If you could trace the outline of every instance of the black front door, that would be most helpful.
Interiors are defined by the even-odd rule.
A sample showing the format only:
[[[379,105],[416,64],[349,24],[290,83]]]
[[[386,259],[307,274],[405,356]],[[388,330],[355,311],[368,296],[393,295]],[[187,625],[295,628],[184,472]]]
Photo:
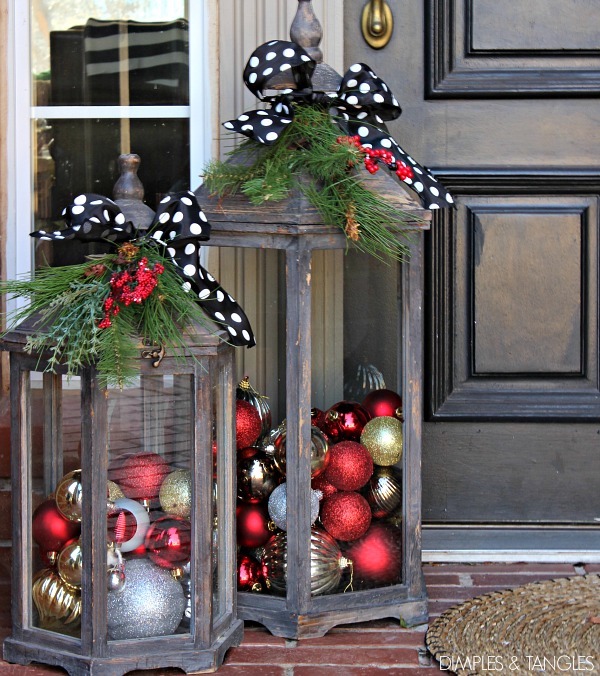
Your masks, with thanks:
[[[458,210],[437,215],[432,232],[428,236],[423,484],[423,518],[431,524],[529,524],[594,526],[600,517],[599,225],[600,166],[600,6],[596,0],[390,0],[395,23],[392,41],[382,50],[372,50],[358,36],[363,3],[346,3],[346,62],[365,61],[390,85],[405,111],[389,128],[402,146],[434,172],[457,198]]]

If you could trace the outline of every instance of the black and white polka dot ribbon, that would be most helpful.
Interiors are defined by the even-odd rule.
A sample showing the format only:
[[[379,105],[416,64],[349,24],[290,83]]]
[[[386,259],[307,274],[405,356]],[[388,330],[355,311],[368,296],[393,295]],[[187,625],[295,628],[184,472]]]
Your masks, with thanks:
[[[389,133],[385,121],[396,119],[401,113],[400,105],[385,82],[374,73],[365,63],[354,63],[344,76],[337,92],[318,92],[313,89],[311,80],[316,64],[303,48],[294,42],[274,40],[262,45],[255,50],[248,61],[243,74],[245,84],[254,95],[262,101],[270,103],[270,109],[247,111],[234,120],[223,123],[225,128],[267,145],[277,142],[282,132],[294,120],[294,105],[326,105],[330,110],[333,122],[348,136],[358,135],[366,148],[389,150],[397,163],[403,162],[412,169],[413,176],[402,179],[410,188],[416,192],[425,208],[436,209],[452,206],[455,202],[450,194],[429,171],[410,156]],[[270,79],[276,75],[287,71],[291,73],[296,89],[287,89],[274,96],[265,96],[265,90]]]
[[[117,204],[106,197],[94,194],[84,194],[77,196],[71,204],[63,210],[66,228],[53,231],[38,230],[30,234],[37,239],[55,241],[76,239],[87,242],[96,241],[124,242],[141,237],[148,237],[164,246],[178,273],[183,280],[182,286],[185,291],[194,294],[203,310],[214,322],[225,327],[229,334],[229,342],[234,345],[251,347],[256,344],[249,320],[241,307],[220,285],[218,281],[200,264],[201,242],[209,239],[211,227],[194,194],[188,190],[180,193],[167,196],[160,202],[151,225],[145,233],[139,232],[125,216]]]

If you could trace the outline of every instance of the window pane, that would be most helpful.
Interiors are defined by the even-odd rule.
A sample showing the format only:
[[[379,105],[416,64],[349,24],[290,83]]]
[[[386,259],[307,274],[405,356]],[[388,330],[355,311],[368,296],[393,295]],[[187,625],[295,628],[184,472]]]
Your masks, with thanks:
[[[34,159],[35,229],[56,229],[62,211],[78,194],[89,192],[112,197],[113,186],[119,176],[118,157],[122,152],[134,152],[142,158],[138,174],[145,188],[145,202],[155,210],[157,203],[166,193],[189,189],[189,123],[187,119],[181,119],[67,120],[61,119],[43,120],[34,120],[37,136],[37,154]],[[48,262],[54,265],[64,265],[80,261],[83,254],[100,252],[89,248],[93,245],[70,241],[67,245],[48,246],[47,242],[37,248],[36,263]],[[125,137],[131,141],[126,149],[122,144]]]
[[[81,0],[76,2],[61,0],[33,0],[32,5],[32,53],[33,105],[188,105],[188,25],[184,0],[154,0],[150,2],[139,0]]]

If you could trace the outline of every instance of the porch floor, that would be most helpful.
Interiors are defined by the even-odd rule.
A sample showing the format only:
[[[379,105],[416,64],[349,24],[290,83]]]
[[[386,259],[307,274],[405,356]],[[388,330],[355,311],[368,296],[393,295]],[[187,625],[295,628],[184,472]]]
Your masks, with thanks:
[[[242,644],[228,652],[224,664],[217,672],[223,676],[336,676],[341,673],[345,676],[400,676],[404,674],[418,674],[439,673],[439,666],[429,658],[424,649],[424,640],[427,624],[403,630],[396,621],[381,620],[362,624],[346,625],[335,628],[322,638],[294,641],[272,636],[259,625],[247,625]],[[476,564],[425,564],[424,571],[428,593],[430,618],[435,618],[448,608],[469,598],[497,590],[513,587],[538,580],[600,572],[600,564],[520,563],[480,563]],[[40,665],[20,666],[12,665],[0,660],[0,675],[56,674],[65,673],[60,669]],[[4,639],[10,632],[10,586],[7,580],[0,580],[0,592],[5,600],[0,608],[0,638]],[[163,676],[174,676],[182,673],[178,669],[159,670]],[[158,671],[137,671],[136,674],[158,675]]]

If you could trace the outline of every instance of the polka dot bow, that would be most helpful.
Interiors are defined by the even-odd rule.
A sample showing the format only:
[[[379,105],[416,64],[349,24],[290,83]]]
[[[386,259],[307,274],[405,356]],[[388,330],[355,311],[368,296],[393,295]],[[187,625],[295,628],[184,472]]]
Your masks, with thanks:
[[[97,241],[123,242],[142,236],[149,237],[165,248],[183,282],[184,290],[195,295],[204,312],[215,322],[225,327],[229,334],[229,340],[233,345],[251,347],[255,345],[254,335],[248,318],[237,302],[221,287],[219,283],[200,263],[201,246],[199,242],[209,240],[211,227],[194,194],[190,190],[164,197],[159,205],[151,225],[146,233],[139,233],[132,223],[128,221],[118,205],[113,201],[100,195],[88,194],[79,195],[63,212],[66,228],[50,232],[39,230],[30,234],[37,239],[54,241],[76,239],[87,242]]]
[[[450,194],[429,171],[414,160],[389,133],[385,121],[396,119],[401,113],[401,107],[385,82],[376,75],[366,64],[356,63],[350,67],[344,76],[337,93],[313,91],[311,79],[316,63],[301,46],[293,42],[276,40],[264,44],[257,48],[248,60],[243,76],[246,86],[260,100],[270,103],[270,109],[247,111],[235,119],[222,123],[226,129],[239,133],[266,145],[276,143],[284,129],[294,120],[294,105],[326,105],[330,110],[333,121],[345,135],[357,137],[364,149],[391,153],[393,167],[402,166],[408,169],[398,174],[401,180],[416,192],[425,208],[436,209],[452,206],[455,202]],[[296,88],[284,90],[276,96],[265,96],[264,92],[270,79],[285,70],[290,72]]]

